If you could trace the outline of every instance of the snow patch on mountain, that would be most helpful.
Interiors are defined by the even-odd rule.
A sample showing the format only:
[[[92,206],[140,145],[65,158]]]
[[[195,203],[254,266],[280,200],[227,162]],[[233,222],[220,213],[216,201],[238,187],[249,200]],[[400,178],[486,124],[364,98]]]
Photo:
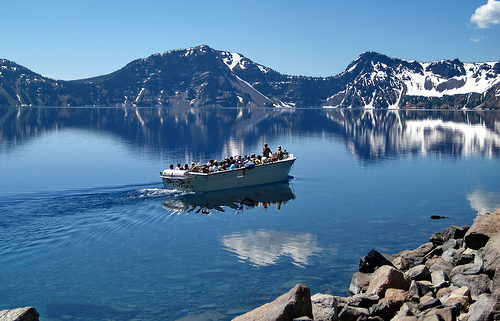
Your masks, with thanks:
[[[451,78],[444,77],[429,70],[430,63],[421,63],[424,73],[416,73],[407,69],[402,72],[400,77],[406,87],[406,95],[411,96],[440,97],[447,95],[465,94],[473,92],[479,93],[483,93],[496,84],[500,82],[500,77],[493,72],[494,61],[485,63],[464,63],[465,74],[451,77]]]

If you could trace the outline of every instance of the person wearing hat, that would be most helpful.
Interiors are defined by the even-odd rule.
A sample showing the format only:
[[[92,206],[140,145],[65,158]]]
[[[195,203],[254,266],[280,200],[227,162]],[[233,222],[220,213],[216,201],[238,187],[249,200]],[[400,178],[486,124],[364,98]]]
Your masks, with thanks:
[[[282,146],[280,145],[279,145],[273,155],[278,160],[282,160],[283,158]]]
[[[265,143],[264,146],[262,153],[262,156],[267,158],[270,157],[271,153],[271,149],[269,148],[267,143]]]

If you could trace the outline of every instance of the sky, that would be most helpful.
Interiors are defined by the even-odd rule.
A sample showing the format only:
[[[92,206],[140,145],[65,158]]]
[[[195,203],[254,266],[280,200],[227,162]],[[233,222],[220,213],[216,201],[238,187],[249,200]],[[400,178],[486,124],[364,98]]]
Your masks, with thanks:
[[[144,58],[156,53],[206,44],[215,49],[240,53],[253,61],[285,74],[312,76],[332,76],[344,71],[349,63],[365,51],[375,51],[392,57],[428,61],[457,58],[464,62],[500,61],[500,1],[492,0],[379,0],[323,0],[308,1],[286,0],[221,1],[115,0],[87,0],[83,1],[61,0],[5,0],[0,3],[0,59],[11,60],[47,77],[65,80],[86,78],[110,73],[139,58]]]

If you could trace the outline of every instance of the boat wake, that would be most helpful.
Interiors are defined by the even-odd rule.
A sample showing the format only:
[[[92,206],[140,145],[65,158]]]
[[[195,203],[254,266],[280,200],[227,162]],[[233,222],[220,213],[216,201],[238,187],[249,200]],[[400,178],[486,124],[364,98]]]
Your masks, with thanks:
[[[110,232],[124,230],[146,224],[157,223],[168,218],[163,211],[154,210],[161,207],[161,201],[182,195],[186,193],[180,191],[163,189],[157,182],[153,184],[145,184],[44,192],[0,196],[0,255],[2,259],[12,258],[31,253],[35,250],[49,246],[53,248],[66,241],[71,241],[98,238]]]

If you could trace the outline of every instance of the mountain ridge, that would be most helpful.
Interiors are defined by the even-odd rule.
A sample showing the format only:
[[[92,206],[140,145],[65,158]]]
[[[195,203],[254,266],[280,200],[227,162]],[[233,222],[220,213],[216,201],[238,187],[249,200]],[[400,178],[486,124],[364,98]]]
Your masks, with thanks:
[[[191,48],[170,50],[134,60],[112,73],[84,79],[66,81],[47,78],[7,59],[0,59],[0,105],[53,106],[180,106],[267,107],[322,106],[346,108],[449,108],[500,109],[500,62],[464,63],[457,59],[428,62],[419,62],[415,60],[394,58],[372,51],[366,51],[350,63],[344,71],[335,76],[323,77],[296,76],[283,74],[251,60],[240,53],[216,50],[206,45]]]

